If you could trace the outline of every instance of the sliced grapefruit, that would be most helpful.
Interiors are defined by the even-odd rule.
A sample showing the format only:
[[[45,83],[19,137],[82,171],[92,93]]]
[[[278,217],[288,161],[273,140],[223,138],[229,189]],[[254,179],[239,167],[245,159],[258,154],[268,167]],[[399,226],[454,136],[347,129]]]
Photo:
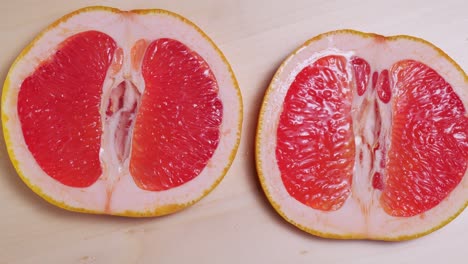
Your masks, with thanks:
[[[308,41],[285,60],[274,77],[266,93],[260,114],[256,142],[257,169],[262,186],[269,200],[278,213],[288,221],[305,231],[322,237],[391,240],[411,239],[432,232],[451,221],[466,207],[468,200],[468,178],[467,174],[468,154],[468,77],[459,66],[442,51],[424,40],[408,36],[387,37],[348,30],[342,30],[322,34]]]
[[[30,188],[52,204],[75,211],[131,216],[152,216],[172,213],[196,202],[213,189],[226,173],[233,160],[239,143],[242,123],[242,99],[234,74],[224,56],[214,43],[196,25],[179,15],[163,10],[145,10],[123,11],[106,7],[88,7],[64,16],[46,29],[23,51],[12,65],[3,88],[2,101],[2,121],[8,152],[19,175]]]

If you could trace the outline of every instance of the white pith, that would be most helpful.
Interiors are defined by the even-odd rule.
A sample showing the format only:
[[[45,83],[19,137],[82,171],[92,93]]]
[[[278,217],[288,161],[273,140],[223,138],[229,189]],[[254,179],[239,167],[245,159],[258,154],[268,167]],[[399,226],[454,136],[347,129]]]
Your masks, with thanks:
[[[412,39],[400,38],[382,41],[381,36],[365,37],[355,33],[343,32],[326,36],[309,43],[289,57],[275,75],[265,98],[261,114],[257,146],[257,154],[264,188],[279,210],[291,221],[309,230],[329,236],[355,237],[377,239],[393,239],[425,233],[445,223],[462,209],[468,200],[468,179],[466,171],[460,184],[437,206],[419,215],[411,217],[393,217],[384,212],[379,200],[381,191],[373,188],[371,175],[367,173],[363,175],[362,171],[373,171],[369,167],[369,152],[363,144],[365,140],[370,141],[375,140],[372,131],[374,124],[372,115],[358,120],[357,113],[364,98],[375,96],[369,93],[370,86],[362,97],[354,96],[353,109],[352,113],[356,147],[356,161],[353,173],[352,193],[340,209],[326,212],[310,208],[289,195],[282,181],[275,154],[276,144],[276,133],[283,100],[295,76],[305,67],[321,57],[328,55],[342,55],[349,59],[353,56],[358,56],[366,60],[371,66],[372,71],[380,71],[384,69],[390,69],[393,64],[400,60],[411,59],[425,63],[435,70],[449,83],[468,109],[468,85],[463,74],[458,71],[450,61],[437,50],[431,46]],[[391,102],[385,106],[378,100],[382,117],[382,132],[387,134],[386,146],[390,143]],[[359,148],[365,151],[363,166],[358,165]],[[358,129],[363,127],[364,137],[359,136]],[[349,77],[352,70],[348,64]]]
[[[122,214],[127,211],[157,214],[156,208],[168,205],[189,204],[203,196],[224,174],[237,146],[240,132],[242,102],[229,68],[212,43],[193,26],[180,18],[165,12],[138,14],[129,12],[115,13],[108,10],[95,9],[74,15],[43,34],[9,73],[10,85],[3,97],[2,114],[8,117],[4,125],[9,134],[11,143],[8,147],[17,163],[18,169],[31,185],[37,188],[52,199],[69,207],[112,214]],[[22,133],[16,106],[19,88],[23,80],[35,70],[39,63],[53,54],[57,45],[69,36],[88,30],[95,30],[103,32],[113,38],[124,53],[123,67],[116,75],[108,76],[103,85],[103,102],[109,99],[110,90],[125,81],[132,83],[142,95],[145,85],[140,71],[132,70],[130,51],[133,45],[140,39],[151,41],[161,38],[170,38],[180,41],[199,54],[209,65],[218,83],[219,95],[223,105],[223,118],[220,130],[220,139],[219,144],[208,164],[198,176],[181,186],[160,192],[146,191],[137,187],[128,171],[128,160],[119,166],[114,157],[104,151],[112,152],[113,144],[106,148],[101,147],[100,161],[105,161],[106,165],[103,169],[103,173],[96,183],[86,188],[74,188],[66,186],[46,175],[36,162],[26,146]],[[105,132],[101,142],[110,142],[112,138],[105,137]],[[109,120],[108,128],[113,126],[117,118]]]

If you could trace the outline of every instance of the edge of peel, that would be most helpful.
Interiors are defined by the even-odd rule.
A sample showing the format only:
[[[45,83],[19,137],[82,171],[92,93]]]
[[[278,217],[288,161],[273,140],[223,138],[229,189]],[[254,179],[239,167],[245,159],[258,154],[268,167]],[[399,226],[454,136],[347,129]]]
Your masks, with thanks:
[[[443,227],[452,221],[468,207],[468,199],[464,204],[455,214],[449,217],[438,225],[425,231],[409,235],[393,237],[382,236],[372,237],[364,235],[327,233],[311,228],[302,225],[287,217],[285,213],[281,210],[281,206],[273,199],[269,191],[269,187],[266,183],[264,174],[262,170],[262,161],[260,158],[260,148],[261,134],[264,121],[265,108],[269,101],[269,98],[272,92],[272,87],[277,78],[291,58],[295,56],[298,52],[312,43],[326,37],[338,34],[352,34],[360,36],[364,38],[378,38],[382,41],[396,41],[400,39],[407,39],[412,41],[419,42],[432,48],[442,57],[450,62],[459,73],[463,76],[466,83],[468,84],[468,76],[458,64],[445,52],[430,42],[421,38],[405,35],[384,36],[373,33],[368,33],[350,29],[339,29],[320,34],[306,41],[287,56],[273,76],[273,77],[265,92],[262,102],[258,119],[255,140],[255,153],[256,167],[260,183],[267,199],[275,211],[286,221],[303,231],[316,236],[324,238],[340,239],[344,240],[351,239],[370,240],[393,241],[403,241],[418,238],[429,234]]]
[[[7,151],[9,157],[16,171],[23,182],[34,192],[39,196],[48,202],[58,207],[69,211],[93,214],[102,214],[132,217],[145,217],[160,216],[174,213],[194,204],[199,201],[211,192],[222,180],[227,173],[233,162],[239,148],[242,131],[243,121],[243,101],[241,91],[233,70],[226,57],[212,39],[194,23],[186,18],[176,13],[162,9],[139,9],[128,11],[123,11],[116,8],[105,6],[88,6],[74,11],[65,15],[53,22],[38,34],[20,53],[11,65],[6,77],[2,90],[1,103],[1,114],[2,128]],[[216,180],[209,188],[205,190],[201,196],[187,203],[179,204],[169,204],[158,206],[151,210],[141,212],[128,210],[120,213],[116,213],[101,211],[90,210],[83,208],[70,206],[63,202],[54,199],[43,192],[41,188],[31,183],[27,176],[20,170],[18,161],[11,146],[11,138],[10,133],[5,125],[9,118],[3,110],[8,92],[10,87],[10,77],[11,73],[16,67],[18,63],[47,32],[74,16],[85,12],[96,11],[101,10],[115,13],[130,12],[143,15],[146,14],[162,14],[177,18],[184,23],[192,27],[204,38],[205,38],[216,51],[228,69],[231,77],[232,82],[236,91],[239,104],[239,117],[236,135],[236,142],[233,149],[229,155],[229,159],[220,176],[217,176]]]
[[[458,63],[455,62],[448,54],[438,47],[432,43],[424,39],[417,37],[408,35],[400,34],[401,35],[384,36],[379,34],[368,32],[364,32],[352,29],[340,29],[323,33],[316,36],[304,42],[300,47],[293,51],[293,53],[288,56],[287,60],[297,53],[298,51],[307,46],[311,43],[328,36],[332,36],[338,34],[344,34],[342,33],[352,34],[360,36],[364,38],[377,38],[383,41],[396,41],[401,39],[405,39],[421,43],[426,45],[430,47],[435,50],[438,54],[446,59],[464,76],[465,82],[468,82],[468,76]],[[280,68],[285,65],[281,64]]]

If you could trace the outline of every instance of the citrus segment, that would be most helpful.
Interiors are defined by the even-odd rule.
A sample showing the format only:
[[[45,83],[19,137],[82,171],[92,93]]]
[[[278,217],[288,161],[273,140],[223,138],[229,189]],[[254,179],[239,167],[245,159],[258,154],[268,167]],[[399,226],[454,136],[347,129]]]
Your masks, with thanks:
[[[350,103],[352,96],[346,71],[347,60],[340,56],[327,56],[306,67],[297,75],[284,100],[283,109],[278,123],[276,156],[282,179],[290,195],[310,207],[326,211],[335,210],[341,207],[349,195],[350,190],[355,151],[352,131],[351,108]]]
[[[388,69],[384,69],[379,75],[378,80],[377,78],[376,88],[378,96],[378,97],[383,103],[387,103],[390,102],[390,101],[392,94],[390,86],[389,79],[390,78]]]
[[[399,61],[392,67],[391,74],[395,79],[393,85],[396,97],[393,103],[393,119],[392,142],[388,154],[388,162],[386,166],[387,180],[381,198],[385,210],[390,214],[396,216],[413,216],[429,210],[441,202],[460,182],[467,170],[468,152],[468,119],[462,102],[453,89],[438,73],[426,65],[416,61]]]
[[[142,99],[141,106],[136,117],[130,165],[130,171],[136,182],[142,189],[157,191],[168,189],[178,186],[192,179],[200,173],[212,156],[219,143],[219,130],[223,113],[222,104],[218,97],[218,85],[213,74],[205,61],[200,56],[183,44],[177,41],[168,39],[160,39],[151,43],[146,51],[142,64],[142,74],[145,80],[146,86]]]
[[[367,88],[369,80],[370,72],[371,69],[369,63],[363,59],[358,57],[354,57],[351,61],[352,68],[354,75],[354,81],[356,85],[357,95],[362,96],[365,92]]]
[[[111,63],[116,44],[108,35],[94,31],[87,31],[73,36],[64,41],[50,58],[42,63],[21,85],[17,107],[23,133],[26,144],[39,165],[49,176],[66,185],[76,187],[87,187],[94,183],[102,173],[99,157],[101,134],[100,100],[104,80],[108,69]]]

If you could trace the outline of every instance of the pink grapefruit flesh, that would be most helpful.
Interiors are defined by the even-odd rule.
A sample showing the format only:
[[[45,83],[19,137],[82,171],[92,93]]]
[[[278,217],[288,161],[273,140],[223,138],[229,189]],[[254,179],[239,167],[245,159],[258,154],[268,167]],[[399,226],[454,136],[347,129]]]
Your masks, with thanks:
[[[152,216],[172,213],[193,204],[212,190],[221,180],[232,163],[239,143],[242,120],[242,98],[233,73],[225,57],[212,41],[195,25],[183,17],[165,10],[143,10],[123,11],[106,7],[88,7],[74,12],[58,20],[38,36],[20,55],[11,67],[4,86],[2,98],[2,120],[8,152],[19,175],[30,188],[48,201],[63,208],[75,211],[130,216]]]
[[[59,48],[51,58],[41,64],[21,85],[17,108],[25,141],[30,151],[41,167],[49,176],[66,185],[74,187],[88,187],[98,179],[102,172],[99,159],[99,153],[102,127],[99,113],[103,82],[111,62],[116,46],[115,42],[107,35],[96,31],[90,31],[74,35],[63,42]]]
[[[207,63],[197,54],[178,41],[167,39],[160,39],[151,43],[147,49],[142,64],[142,72],[146,85],[139,111],[136,118],[136,125],[132,139],[133,145],[130,163],[130,171],[138,185],[144,189],[151,190],[163,190],[178,186],[196,177],[207,164],[219,143],[219,127],[222,121],[223,111],[222,104],[217,95],[218,87],[216,80]]]
[[[260,114],[256,149],[257,167],[262,186],[273,207],[288,221],[306,231],[323,237],[397,240],[413,238],[429,233],[446,224],[462,211],[468,203],[468,178],[467,174],[468,156],[468,78],[458,65],[443,52],[426,41],[408,36],[387,37],[349,30],[343,30],[322,34],[308,41],[286,60],[276,74],[266,93]]]

